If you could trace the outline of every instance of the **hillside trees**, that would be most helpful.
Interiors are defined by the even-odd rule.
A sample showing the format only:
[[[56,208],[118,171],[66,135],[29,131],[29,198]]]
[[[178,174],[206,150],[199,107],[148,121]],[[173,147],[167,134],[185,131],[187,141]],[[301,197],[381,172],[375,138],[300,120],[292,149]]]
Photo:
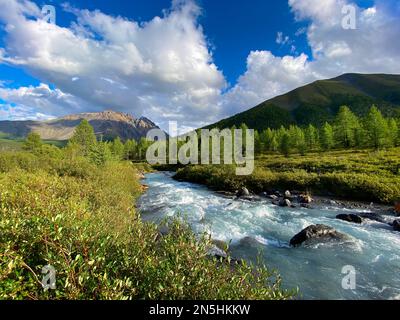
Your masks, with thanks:
[[[327,122],[319,129],[310,124],[304,128],[294,125],[290,125],[287,129],[283,126],[276,130],[270,129],[265,130],[255,135],[257,137],[256,146],[256,153],[274,152],[277,151],[287,156],[294,152],[304,155],[308,152],[319,151],[326,151],[334,149],[363,148],[368,148],[379,149],[389,147],[394,147],[400,145],[400,129],[398,120],[393,118],[384,118],[381,112],[376,106],[372,106],[365,117],[360,118],[353,114],[347,106],[342,106],[332,123]]]

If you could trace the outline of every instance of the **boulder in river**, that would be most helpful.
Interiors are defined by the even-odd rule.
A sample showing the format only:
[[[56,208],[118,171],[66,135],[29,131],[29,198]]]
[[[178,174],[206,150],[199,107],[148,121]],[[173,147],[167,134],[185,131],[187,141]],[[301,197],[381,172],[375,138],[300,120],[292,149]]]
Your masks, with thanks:
[[[287,199],[284,199],[279,202],[279,206],[284,207],[290,207],[292,206],[291,201]]]
[[[226,259],[228,256],[226,252],[217,246],[215,245],[214,245],[209,248],[208,247],[207,254],[208,256],[215,257],[219,259],[222,258],[222,259]]]
[[[353,214],[340,214],[335,217],[338,219],[343,220],[349,222],[361,224],[363,221],[363,220],[360,216]]]
[[[288,191],[285,191],[284,195],[285,199],[289,199],[289,201],[292,197],[292,196],[291,192],[287,190]]]
[[[382,223],[388,223],[385,218],[380,215],[380,214],[372,212],[361,212],[357,213],[357,215],[364,219],[367,219],[375,221]]]
[[[242,187],[237,193],[237,195],[236,193],[237,197],[241,197],[245,196],[246,197],[250,196],[250,192],[249,191],[246,187]]]
[[[337,231],[331,227],[320,224],[312,225],[306,228],[296,235],[290,240],[290,245],[295,247],[300,245],[311,240],[319,239],[319,241],[328,240],[344,240],[348,239],[348,236]]]
[[[393,227],[395,231],[399,231],[400,233],[400,220],[395,220],[393,223]]]
[[[310,195],[301,194],[298,199],[300,203],[305,204],[309,204],[313,202],[313,200]]]
[[[269,195],[268,197],[272,200],[277,200],[280,198],[278,196],[274,195]]]

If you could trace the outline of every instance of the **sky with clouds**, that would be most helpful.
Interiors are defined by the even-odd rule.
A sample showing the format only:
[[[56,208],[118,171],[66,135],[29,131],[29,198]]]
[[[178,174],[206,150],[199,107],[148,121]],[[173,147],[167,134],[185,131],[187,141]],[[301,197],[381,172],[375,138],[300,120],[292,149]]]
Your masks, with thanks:
[[[110,109],[148,117],[165,129],[169,120],[177,121],[182,130],[200,127],[248,109],[263,101],[319,79],[330,78],[347,72],[400,74],[400,1],[394,0],[298,0],[246,1],[212,0],[153,0],[150,5],[140,1],[58,1],[0,0],[0,119],[44,119],[75,113]],[[343,29],[343,8],[351,4],[356,10],[356,29]],[[41,7],[46,3],[56,7],[56,25],[42,20]]]

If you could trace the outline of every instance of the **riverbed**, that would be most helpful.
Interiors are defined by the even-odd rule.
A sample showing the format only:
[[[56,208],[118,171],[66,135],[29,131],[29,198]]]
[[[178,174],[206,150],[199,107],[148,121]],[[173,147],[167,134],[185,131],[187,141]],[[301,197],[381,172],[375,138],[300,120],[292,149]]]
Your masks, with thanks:
[[[335,219],[336,215],[343,213],[366,212],[361,209],[348,209],[331,204],[319,205],[313,209],[301,208],[284,208],[273,205],[267,198],[254,201],[236,199],[216,193],[203,186],[173,180],[171,172],[159,172],[146,175],[144,182],[150,189],[139,199],[138,207],[144,220],[157,223],[168,217],[182,217],[189,223],[195,233],[207,232],[216,240],[230,242],[230,251],[233,257],[255,262],[260,255],[267,267],[278,270],[283,279],[283,287],[288,288],[299,288],[299,299],[400,299],[400,233],[395,231],[387,224],[369,220],[360,225]],[[352,241],[344,243],[331,242],[293,248],[289,246],[290,238],[311,224],[324,224],[350,236]],[[342,281],[345,276],[342,272],[344,266],[352,266],[356,271],[356,290],[342,288]]]

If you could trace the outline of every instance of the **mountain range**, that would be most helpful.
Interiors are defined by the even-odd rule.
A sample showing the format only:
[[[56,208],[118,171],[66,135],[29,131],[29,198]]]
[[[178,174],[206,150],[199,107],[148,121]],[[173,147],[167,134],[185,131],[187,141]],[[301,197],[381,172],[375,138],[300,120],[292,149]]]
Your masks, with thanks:
[[[400,75],[376,74],[352,74],[342,75],[332,79],[317,81],[266,101],[253,108],[211,125],[206,128],[224,128],[237,127],[244,123],[250,128],[261,130],[268,128],[277,128],[294,124],[302,126],[310,124],[319,126],[328,121],[332,120],[341,106],[346,104],[355,113],[360,116],[365,115],[373,104],[377,105],[386,116],[400,117]]]
[[[71,138],[77,125],[84,119],[88,120],[93,127],[96,135],[99,139],[112,140],[119,136],[122,140],[133,139],[138,140],[146,135],[149,130],[159,128],[152,121],[144,117],[136,118],[128,114],[112,111],[105,111],[94,113],[85,113],[70,115],[52,120],[44,121],[0,121],[0,132],[4,135],[14,138],[21,138],[25,137],[32,131],[38,133],[45,140],[65,141]]]

